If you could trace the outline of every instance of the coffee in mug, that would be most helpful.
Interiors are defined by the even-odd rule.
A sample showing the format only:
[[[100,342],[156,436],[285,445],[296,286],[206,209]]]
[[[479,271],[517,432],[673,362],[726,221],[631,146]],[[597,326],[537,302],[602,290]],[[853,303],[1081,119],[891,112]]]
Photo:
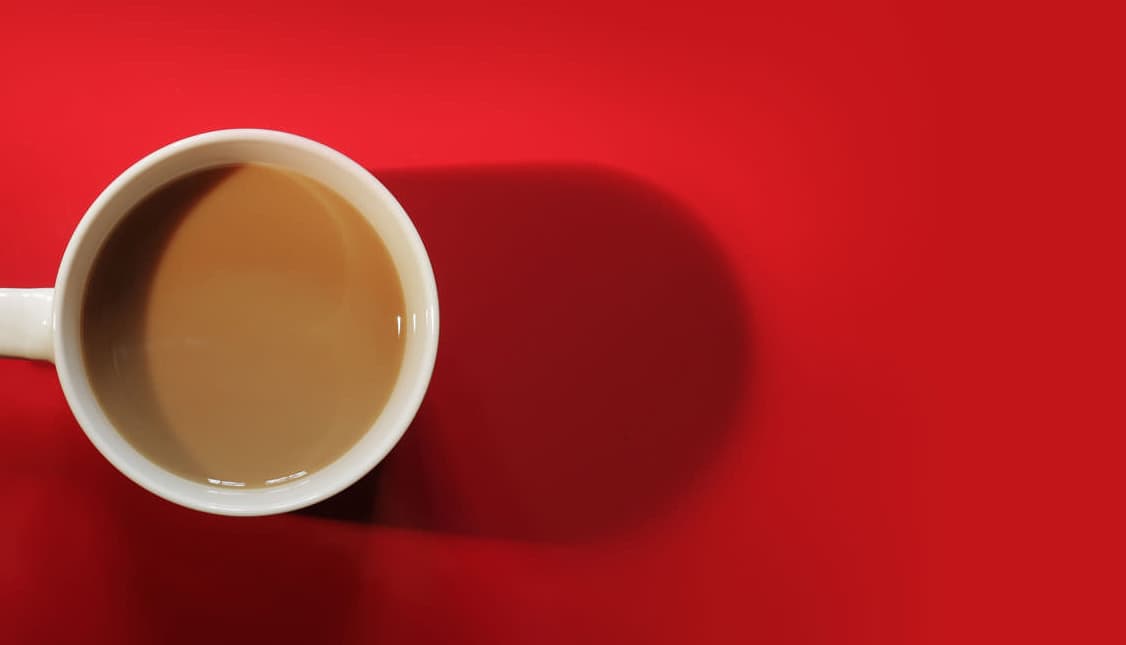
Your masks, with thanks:
[[[344,489],[381,462],[407,429],[425,395],[437,354],[439,319],[437,288],[427,252],[409,216],[386,187],[355,161],[323,144],[288,133],[253,128],[207,132],[163,146],[129,167],[107,186],[80,219],[67,245],[53,288],[0,288],[0,356],[54,362],[64,396],[80,427],[99,452],[126,477],[164,499],[203,512],[241,516],[269,515],[306,507]]]
[[[102,408],[124,438],[157,465],[188,479],[233,487],[271,486],[308,475],[346,453],[372,424],[384,406],[395,383],[403,356],[402,320],[405,313],[403,290],[389,252],[372,226],[355,207],[323,184],[292,171],[263,164],[213,166],[176,179],[147,196],[121,219],[94,260],[82,307],[82,345],[89,382]]]

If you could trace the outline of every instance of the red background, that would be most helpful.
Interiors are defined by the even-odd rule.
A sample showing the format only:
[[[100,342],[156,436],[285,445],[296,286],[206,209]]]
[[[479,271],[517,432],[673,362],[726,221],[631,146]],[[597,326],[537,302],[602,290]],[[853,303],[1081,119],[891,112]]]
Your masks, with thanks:
[[[165,143],[203,130],[249,126],[291,130],[341,149],[383,178],[411,213],[431,251],[443,305],[442,346],[431,392],[407,438],[362,485],[310,512],[256,520],[211,517],[180,509],[134,487],[99,457],[70,416],[50,365],[0,361],[0,640],[7,642],[324,642],[437,643],[891,643],[987,641],[1121,642],[1120,556],[1121,470],[1101,435],[1121,430],[1121,264],[1109,222],[1124,209],[1108,186],[1121,181],[1121,57],[1111,19],[1084,8],[902,9],[880,3],[776,3],[745,6],[703,0],[660,8],[644,3],[188,3],[161,9],[118,0],[97,8],[62,8],[50,2],[0,9],[0,285],[50,286],[70,231],[101,188],[132,162]]]

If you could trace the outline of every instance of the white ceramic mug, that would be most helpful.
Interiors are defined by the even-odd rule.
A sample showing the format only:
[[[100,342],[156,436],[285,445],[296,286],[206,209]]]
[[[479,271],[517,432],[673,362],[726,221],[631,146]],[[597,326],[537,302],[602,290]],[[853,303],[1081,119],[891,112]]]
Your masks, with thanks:
[[[0,289],[0,355],[53,361],[65,396],[78,422],[98,450],[122,473],[154,494],[189,508],[217,514],[251,516],[285,512],[313,504],[345,489],[373,468],[391,450],[411,422],[427,390],[437,351],[439,323],[437,289],[428,256],[414,225],[391,193],[359,164],[327,146],[295,135],[269,130],[239,129],[209,132],[175,142],[148,155],[121,174],[95,200],[77,226],[66,249],[53,289]],[[292,482],[267,488],[239,489],[215,487],[185,479],[161,468],[131,446],[113,426],[95,398],[88,381],[81,344],[80,323],[84,291],[97,254],[114,226],[135,204],[161,186],[178,177],[210,166],[257,161],[277,165],[311,177],[342,195],[367,217],[387,246],[402,280],[407,316],[405,352],[398,380],[382,413],[354,447],[330,465]]]

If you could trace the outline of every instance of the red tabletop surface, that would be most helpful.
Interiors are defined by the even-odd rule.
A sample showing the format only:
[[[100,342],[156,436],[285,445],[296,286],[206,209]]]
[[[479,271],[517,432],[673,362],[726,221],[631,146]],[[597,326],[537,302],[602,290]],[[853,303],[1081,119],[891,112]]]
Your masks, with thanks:
[[[1083,304],[1122,285],[1108,263],[1111,236],[1071,228],[1097,209],[1033,172],[1041,148],[1071,144],[1042,134],[1071,104],[1038,85],[1100,76],[1099,38],[1077,36],[1031,65],[1011,48],[1032,43],[1002,10],[946,16],[874,3],[793,3],[453,2],[254,2],[30,4],[0,8],[0,286],[50,286],[72,228],[99,191],[129,164],[162,145],[193,133],[229,127],[271,127],[315,138],[353,157],[386,183],[415,221],[433,259],[444,316],[438,362],[427,400],[399,447],[358,486],[309,511],[255,520],[209,516],[166,503],[129,482],[100,457],[70,415],[51,365],[0,360],[0,642],[227,643],[911,643],[1064,634],[1092,627],[1088,589],[1072,573],[1096,562],[1107,531],[1084,522],[1109,496],[1111,452],[1089,467],[1069,458],[1069,442],[1039,442],[1040,428],[1125,427],[1082,381],[1079,356],[1109,357],[1116,319]],[[1022,601],[1048,579],[1062,598],[1048,612]],[[1075,141],[1095,132],[1092,120],[1071,115]],[[1064,33],[1045,13],[1030,34]],[[1092,98],[1087,117],[1110,108]],[[1048,519],[1068,507],[1067,527]]]

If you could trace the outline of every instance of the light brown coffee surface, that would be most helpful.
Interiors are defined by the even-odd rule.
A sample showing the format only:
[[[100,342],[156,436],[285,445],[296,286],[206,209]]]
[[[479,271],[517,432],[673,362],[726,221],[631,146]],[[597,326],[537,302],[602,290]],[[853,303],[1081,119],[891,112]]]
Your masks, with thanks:
[[[85,293],[82,328],[86,369],[96,396],[112,422],[135,448],[159,465],[186,478],[219,485],[259,487],[316,471],[342,455],[365,433],[385,405],[398,374],[405,346],[399,329],[405,303],[398,276],[388,252],[372,227],[350,203],[315,181],[281,169],[253,164],[208,169],[170,183],[136,206],[117,227],[98,256]]]

